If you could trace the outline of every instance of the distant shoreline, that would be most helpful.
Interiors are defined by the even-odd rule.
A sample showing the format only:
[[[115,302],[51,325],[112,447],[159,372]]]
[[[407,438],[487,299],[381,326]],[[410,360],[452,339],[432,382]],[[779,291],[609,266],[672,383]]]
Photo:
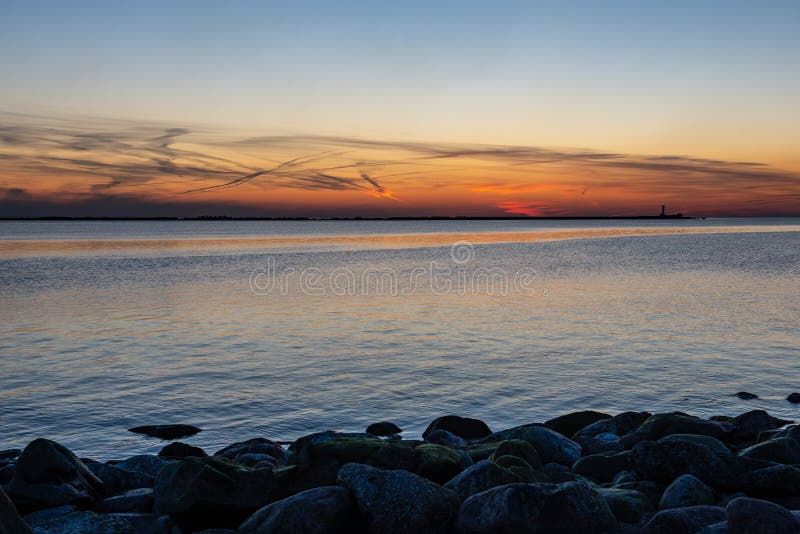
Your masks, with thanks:
[[[450,217],[442,216],[414,217],[238,217],[216,216],[184,217],[75,217],[58,216],[36,217],[0,217],[0,222],[5,221],[418,221],[439,220],[450,221],[473,220],[643,220],[689,220],[702,219],[706,217],[690,217],[679,214],[672,215],[659,215],[651,216],[647,215],[631,216],[554,216],[550,217],[500,216],[485,217],[459,216]]]

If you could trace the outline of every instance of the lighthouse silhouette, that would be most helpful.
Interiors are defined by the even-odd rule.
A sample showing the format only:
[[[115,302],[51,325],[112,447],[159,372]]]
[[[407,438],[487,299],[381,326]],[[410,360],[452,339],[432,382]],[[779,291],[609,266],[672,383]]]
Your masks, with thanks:
[[[663,217],[667,216],[666,215],[665,209],[665,205],[663,203],[661,206],[661,212],[660,216]]]

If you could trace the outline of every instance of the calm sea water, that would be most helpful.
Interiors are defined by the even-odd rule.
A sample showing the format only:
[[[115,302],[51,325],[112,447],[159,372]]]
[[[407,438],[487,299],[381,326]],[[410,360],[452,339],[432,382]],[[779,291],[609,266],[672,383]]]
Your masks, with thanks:
[[[213,451],[229,442],[259,436],[286,441],[323,428],[357,431],[378,420],[392,420],[416,437],[435,416],[452,413],[482,418],[494,429],[538,421],[573,410],[682,410],[700,415],[733,414],[758,407],[785,417],[800,419],[800,407],[783,400],[788,393],[800,390],[800,219],[691,221],[169,222],[0,222],[0,346],[0,448],[20,447],[39,435],[58,440],[82,455],[105,459],[158,450],[163,443],[125,431],[134,425],[179,422],[200,425],[206,431],[185,440]],[[452,244],[458,235],[571,230],[573,239],[541,242]],[[582,229],[681,228],[718,229],[724,225],[730,233],[580,238]],[[343,241],[304,241],[304,237],[356,236]],[[745,402],[732,395],[742,389],[762,398]]]

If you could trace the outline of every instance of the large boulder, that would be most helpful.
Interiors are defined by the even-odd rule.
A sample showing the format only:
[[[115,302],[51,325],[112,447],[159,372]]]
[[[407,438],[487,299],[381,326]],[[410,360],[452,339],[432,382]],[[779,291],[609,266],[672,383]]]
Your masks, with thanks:
[[[0,532],[4,534],[33,534],[30,528],[20,516],[11,500],[7,496],[4,491],[0,487]]]
[[[490,460],[497,465],[508,470],[520,478],[520,481],[525,482],[532,483],[536,482],[541,483],[554,481],[549,475],[532,467],[529,463],[517,456],[509,455],[506,455]]]
[[[570,466],[576,462],[581,456],[581,448],[578,444],[556,432],[540,425],[523,425],[491,434],[490,440],[511,440],[515,439],[527,441],[532,444],[537,451],[543,464],[553,462]]]
[[[347,489],[339,486],[327,486],[308,490],[268,505],[260,509],[248,518],[238,529],[238,534],[344,534],[358,530],[358,519],[354,504]]]
[[[747,472],[741,478],[739,489],[750,496],[763,497],[795,497],[800,496],[800,468],[786,465],[770,465],[770,466]]]
[[[366,428],[366,433],[377,436],[391,436],[399,434],[403,431],[400,427],[393,423],[385,421],[380,422],[371,424]]]
[[[141,488],[128,491],[122,495],[118,495],[98,501],[94,506],[94,510],[103,513],[151,513],[153,509],[153,490],[149,488]]]
[[[728,456],[733,454],[729,448],[721,441],[715,438],[707,436],[690,434],[672,434],[660,439],[659,442],[687,442],[692,443],[706,447],[721,455]]]
[[[761,500],[743,497],[738,497],[729,502],[725,510],[728,524],[728,533],[733,534],[763,534],[800,532],[800,521],[788,510],[776,504]]]
[[[705,505],[712,505],[716,503],[716,499],[713,490],[696,477],[689,474],[685,474],[675,479],[665,490],[660,501],[659,508],[663,510],[666,509]]]
[[[609,414],[590,410],[568,413],[567,414],[545,421],[544,426],[559,433],[568,438],[572,438],[574,434],[583,428],[600,420],[610,420],[612,416]]]
[[[472,496],[463,503],[459,511],[457,525],[459,531],[466,534],[513,533],[555,533],[560,532],[583,533],[594,533],[613,532],[616,527],[616,520],[604,498],[586,484],[575,482],[559,484],[511,484],[491,489]]]
[[[573,472],[582,476],[588,477],[597,482],[602,483],[610,482],[619,472],[631,469],[631,451],[622,451],[624,452],[598,454],[582,457],[572,467]]]
[[[707,527],[726,520],[724,508],[712,506],[694,506],[690,507],[663,510],[654,515],[640,530],[640,534],[695,534]]]
[[[431,422],[423,433],[423,438],[426,439],[429,434],[436,430],[445,430],[461,438],[473,440],[485,438],[491,434],[490,428],[481,420],[452,415],[448,415],[437,418]]]
[[[494,461],[499,458],[505,456],[515,456],[521,458],[530,466],[535,469],[539,469],[543,466],[540,457],[536,449],[530,442],[516,439],[501,441],[488,459]]]
[[[161,449],[157,456],[168,459],[178,459],[188,457],[206,457],[207,455],[203,449],[195,446],[180,442],[172,442]]]
[[[55,442],[44,439],[35,439],[24,449],[17,462],[14,476],[9,487],[9,495],[20,510],[24,512],[67,504],[87,506],[104,494],[103,483],[67,448]]]
[[[85,465],[94,475],[102,481],[108,495],[116,495],[131,490],[141,488],[152,488],[154,483],[154,477],[138,471],[132,471],[115,465],[96,462],[88,462]]]
[[[722,440],[731,434],[734,428],[733,424],[717,421],[712,421],[677,413],[654,414],[643,422],[636,431],[623,436],[622,441],[625,448],[630,448],[641,441],[649,440],[653,441],[672,434],[691,434],[708,436]]]
[[[736,443],[755,441],[759,433],[766,430],[776,429],[792,422],[792,421],[780,419],[769,415],[765,410],[754,410],[742,414],[732,419],[730,423],[733,427],[733,429],[728,437],[729,440]]]
[[[444,485],[444,487],[453,491],[462,501],[475,494],[497,486],[513,483],[523,482],[523,479],[507,469],[487,460],[482,460],[463,471]]]
[[[128,431],[166,440],[172,440],[187,437],[198,433],[203,430],[193,425],[179,424],[164,424],[160,425],[148,425],[131,428]]]
[[[739,456],[785,464],[800,464],[800,442],[787,437],[778,437],[754,445],[741,451]]]
[[[107,462],[111,465],[130,471],[142,473],[150,477],[155,478],[164,466],[171,464],[171,460],[166,459],[153,455],[148,454],[144,455],[137,455],[121,461]]]
[[[265,438],[254,438],[242,442],[238,442],[228,446],[216,452],[214,456],[221,457],[236,461],[237,457],[247,454],[264,454],[273,457],[279,465],[285,465],[287,462],[287,454],[284,448],[277,443]]]
[[[444,532],[450,531],[458,509],[459,502],[455,493],[424,478],[402,470],[384,470],[361,464],[347,464],[340,469],[337,482],[349,490],[366,525],[368,532],[381,534],[392,533],[403,533],[420,534]]]
[[[605,500],[617,520],[625,523],[634,524],[638,524],[647,513],[653,510],[651,501],[644,493],[634,490],[628,490],[613,488],[599,488],[597,490]]]
[[[572,439],[581,446],[583,455],[589,455],[607,452],[618,452],[624,450],[624,447],[618,433],[618,424],[612,419],[605,419],[596,422],[576,432]]]

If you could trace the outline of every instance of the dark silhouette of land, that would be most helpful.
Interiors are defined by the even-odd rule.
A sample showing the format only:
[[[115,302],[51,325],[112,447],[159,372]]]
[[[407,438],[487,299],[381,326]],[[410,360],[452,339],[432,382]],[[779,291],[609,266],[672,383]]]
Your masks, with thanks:
[[[324,220],[339,221],[364,221],[443,220],[628,220],[647,219],[651,220],[668,219],[691,220],[697,217],[690,217],[679,214],[666,214],[668,215],[610,216],[539,216],[535,217],[525,216],[404,216],[382,217],[241,217],[219,216],[177,217],[79,217],[56,216],[36,217],[0,217],[0,221],[320,221]]]

